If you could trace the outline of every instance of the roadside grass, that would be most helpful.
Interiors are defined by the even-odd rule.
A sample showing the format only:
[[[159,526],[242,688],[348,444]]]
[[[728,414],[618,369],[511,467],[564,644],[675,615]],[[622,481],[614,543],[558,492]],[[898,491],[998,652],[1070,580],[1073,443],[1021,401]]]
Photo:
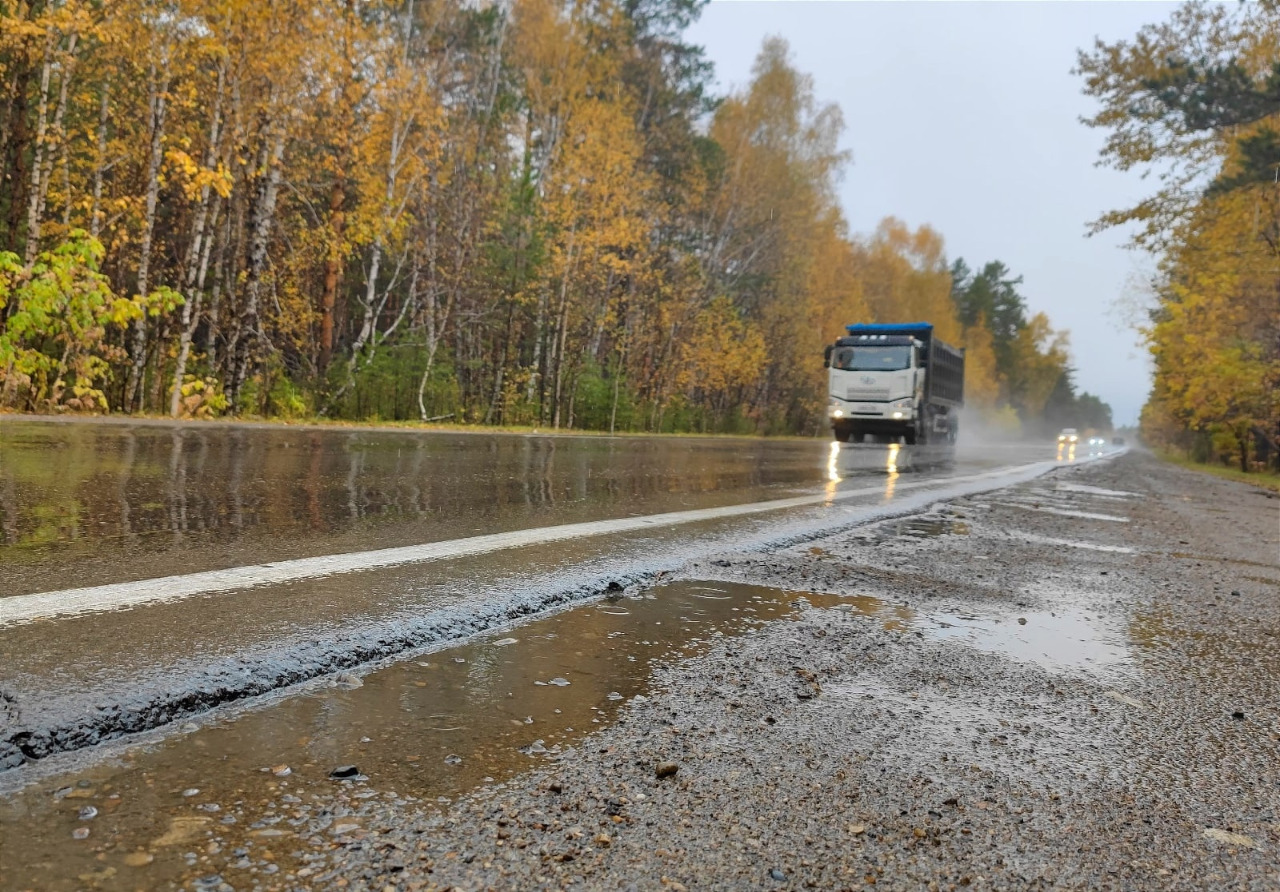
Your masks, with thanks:
[[[153,425],[174,425],[244,427],[307,430],[317,429],[413,432],[459,433],[468,434],[507,434],[562,437],[691,439],[812,440],[821,438],[790,434],[769,435],[728,433],[616,431],[559,428],[533,425],[488,425],[476,423],[426,422],[407,420],[358,420],[309,417],[286,419],[259,416],[223,417],[211,419],[173,419],[167,415],[145,413],[98,415],[13,413],[0,410],[0,418],[16,421],[46,421],[126,424],[132,422]]]
[[[1168,452],[1161,451],[1156,453],[1162,460],[1190,470],[1198,471],[1249,484],[1276,492],[1280,492],[1280,473],[1272,471],[1263,471],[1246,473],[1237,468],[1197,462]]]

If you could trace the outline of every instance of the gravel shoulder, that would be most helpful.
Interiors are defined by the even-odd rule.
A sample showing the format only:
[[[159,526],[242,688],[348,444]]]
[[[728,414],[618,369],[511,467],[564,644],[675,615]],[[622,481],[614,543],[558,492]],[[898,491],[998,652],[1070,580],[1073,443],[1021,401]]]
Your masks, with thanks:
[[[529,772],[441,807],[350,790],[337,793],[300,855],[309,865],[261,883],[264,887],[702,889],[788,888],[1279,888],[1280,879],[1280,499],[1244,485],[1198,475],[1132,452],[1110,461],[1065,470],[1016,488],[941,504],[922,517],[886,522],[763,556],[724,555],[687,569],[685,575],[845,596],[848,603],[807,610],[660,670],[652,695],[632,701],[617,722]]]

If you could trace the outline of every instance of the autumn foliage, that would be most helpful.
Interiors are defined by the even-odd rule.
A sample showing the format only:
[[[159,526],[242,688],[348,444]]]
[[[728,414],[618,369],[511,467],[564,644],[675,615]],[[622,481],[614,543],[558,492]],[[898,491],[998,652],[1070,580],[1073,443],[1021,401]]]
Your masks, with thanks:
[[[849,157],[837,147],[843,125],[839,108],[821,103],[779,39],[764,43],[748,86],[724,98],[709,95],[711,65],[682,36],[703,0],[521,0],[500,4],[429,0],[110,0],[0,0],[0,409],[416,419],[630,430],[817,432],[823,424],[822,348],[851,321],[928,319],[947,340],[970,346],[974,404],[1040,414],[1054,385],[1071,393],[1066,356],[1044,320],[1025,320],[1020,349],[1048,363],[1045,380],[1024,381],[996,360],[1004,342],[986,317],[961,320],[941,236],[890,220],[867,238],[849,234],[834,192]]]
[[[1177,448],[1202,461],[1233,461],[1244,471],[1269,464],[1280,471],[1280,163],[1280,4],[1265,2],[1238,6],[1190,4],[1178,8],[1166,22],[1144,28],[1133,40],[1097,45],[1079,58],[1087,92],[1101,101],[1101,111],[1087,123],[1109,131],[1102,161],[1114,167],[1153,174],[1159,190],[1136,206],[1107,213],[1096,226],[1130,225],[1136,245],[1157,257],[1159,272],[1151,286],[1155,299],[1145,331],[1154,363],[1154,386],[1142,417],[1143,436],[1157,446]]]

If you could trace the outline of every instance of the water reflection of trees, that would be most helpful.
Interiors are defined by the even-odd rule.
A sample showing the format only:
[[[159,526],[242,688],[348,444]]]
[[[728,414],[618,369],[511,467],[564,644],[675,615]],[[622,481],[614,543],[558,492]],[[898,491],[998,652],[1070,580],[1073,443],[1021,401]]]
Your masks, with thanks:
[[[353,432],[316,432],[14,423],[0,433],[0,544],[10,546],[89,544],[111,539],[137,547],[146,536],[167,533],[164,541],[177,544],[193,533],[230,541],[254,529],[334,532],[397,519],[434,523],[463,515],[483,527],[503,529],[541,522],[569,522],[598,516],[601,503],[623,503],[623,510],[674,510],[715,500],[717,491],[738,491],[817,482],[821,474],[821,453],[810,444],[739,442],[730,449],[697,441],[569,440],[535,437],[423,436]]]

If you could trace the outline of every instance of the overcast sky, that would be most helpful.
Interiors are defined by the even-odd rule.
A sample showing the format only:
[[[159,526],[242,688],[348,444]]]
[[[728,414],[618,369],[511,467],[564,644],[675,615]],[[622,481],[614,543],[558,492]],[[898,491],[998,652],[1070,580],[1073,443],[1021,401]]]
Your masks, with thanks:
[[[1022,290],[1032,311],[1045,311],[1056,328],[1069,328],[1078,388],[1099,395],[1112,406],[1115,424],[1135,423],[1150,384],[1146,355],[1115,302],[1150,274],[1150,259],[1122,247],[1127,237],[1118,231],[1085,238],[1086,224],[1106,210],[1128,205],[1151,189],[1134,174],[1122,174],[1093,166],[1104,135],[1078,122],[1094,109],[1072,72],[1076,51],[1100,37],[1107,41],[1131,37],[1144,24],[1165,19],[1174,5],[1160,2],[1026,3],[998,2],[822,2],[713,0],[689,33],[690,42],[703,45],[715,65],[721,92],[748,84],[753,60],[765,36],[778,35],[790,42],[795,66],[814,77],[818,98],[841,106],[847,127],[842,143],[854,156],[840,190],[845,214],[855,232],[869,233],[884,216],[897,216],[913,227],[928,222],[944,236],[949,258],[963,257],[972,268],[998,258],[1025,279]]]

